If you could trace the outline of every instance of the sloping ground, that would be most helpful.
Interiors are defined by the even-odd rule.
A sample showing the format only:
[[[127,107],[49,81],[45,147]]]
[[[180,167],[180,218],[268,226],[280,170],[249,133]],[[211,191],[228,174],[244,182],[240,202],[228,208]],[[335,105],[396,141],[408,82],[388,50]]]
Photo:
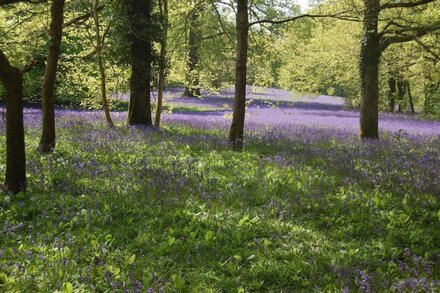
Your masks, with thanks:
[[[249,86],[247,97],[248,103],[246,126],[251,129],[256,126],[275,127],[293,127],[297,125],[304,125],[332,129],[356,134],[359,128],[359,111],[344,109],[344,99],[339,97],[319,96],[313,96],[295,97],[289,92],[277,89],[261,89],[253,92]],[[192,97],[182,97],[182,89],[172,89],[167,92],[165,103],[170,103],[174,105],[206,109],[208,110],[193,112],[187,111],[175,112],[173,119],[166,115],[165,120],[174,120],[189,121],[192,125],[221,124],[227,125],[230,121],[233,104],[233,91],[223,91],[218,94],[212,94],[202,98]],[[388,132],[401,135],[407,133],[413,135],[440,135],[440,121],[428,121],[419,119],[415,116],[397,114],[381,113],[379,124],[381,132]]]
[[[102,112],[57,110],[57,147],[54,154],[46,156],[36,151],[41,130],[41,110],[28,108],[25,113],[28,184],[28,192],[14,197],[0,194],[0,292],[315,292],[440,292],[440,278],[440,221],[440,137],[437,133],[438,123],[422,132],[427,122],[391,115],[382,115],[382,126],[388,120],[395,123],[395,128],[413,129],[418,135],[392,132],[381,140],[360,142],[356,136],[357,112],[323,108],[318,103],[296,104],[273,108],[266,102],[248,109],[244,152],[233,152],[227,142],[230,110],[206,110],[206,104],[197,111],[167,114],[160,131],[125,126],[126,112],[113,112],[117,127],[111,129],[106,126]],[[0,118],[0,182],[5,171],[5,121]]]
[[[272,88],[258,88],[249,86],[247,94],[246,126],[247,130],[257,129],[263,127],[269,128],[274,127],[281,129],[294,127],[300,125],[321,128],[334,131],[341,131],[347,134],[357,135],[359,127],[359,112],[355,110],[349,110],[344,108],[344,99],[339,97],[321,96],[293,96],[290,92]],[[224,90],[218,93],[203,93],[203,97],[184,97],[182,88],[171,88],[166,90],[164,104],[174,106],[173,114],[167,113],[162,116],[165,122],[177,122],[190,124],[196,127],[206,127],[213,126],[228,129],[231,123],[234,94],[232,89]],[[440,121],[424,120],[419,118],[415,115],[380,113],[379,127],[382,134],[403,135],[407,134],[413,136],[421,135],[440,136]],[[101,111],[66,111],[58,110],[57,115],[63,116],[63,114],[76,113],[86,119],[93,117],[104,117]],[[34,106],[27,109],[27,119],[38,126],[39,108]],[[125,120],[126,112],[113,112],[112,115],[116,121]],[[152,93],[152,101],[156,101],[157,93]],[[121,95],[120,99],[127,101],[128,95]]]

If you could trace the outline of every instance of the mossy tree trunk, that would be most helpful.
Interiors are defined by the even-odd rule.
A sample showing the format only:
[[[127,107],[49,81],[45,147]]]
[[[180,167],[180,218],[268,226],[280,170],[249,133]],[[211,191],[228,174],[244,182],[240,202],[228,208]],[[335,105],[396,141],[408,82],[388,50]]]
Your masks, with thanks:
[[[128,120],[128,125],[135,125],[152,126],[151,104],[150,97],[151,71],[152,49],[150,29],[152,8],[152,0],[124,0],[127,6],[128,18],[128,22],[130,26],[129,38],[131,43],[131,69],[130,94]]]

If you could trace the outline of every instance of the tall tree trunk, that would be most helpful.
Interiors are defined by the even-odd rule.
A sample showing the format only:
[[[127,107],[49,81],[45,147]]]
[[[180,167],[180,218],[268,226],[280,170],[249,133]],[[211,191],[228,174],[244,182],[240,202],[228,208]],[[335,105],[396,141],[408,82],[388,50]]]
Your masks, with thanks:
[[[184,93],[185,96],[194,97],[201,95],[200,88],[200,81],[198,69],[199,59],[199,53],[201,38],[197,22],[198,18],[198,12],[195,10],[193,10],[191,17],[188,40],[188,48],[189,52],[188,57],[188,67],[187,84]]]
[[[241,150],[243,146],[245,111],[246,92],[247,70],[248,48],[248,34],[249,30],[248,9],[248,0],[238,0],[236,20],[237,36],[236,76],[234,108],[232,124],[230,129],[229,140],[234,150]]]
[[[152,0],[124,0],[127,5],[128,19],[130,27],[131,55],[131,69],[130,94],[128,121],[128,125],[136,125],[153,126],[152,121],[150,95],[151,73],[152,46],[151,41],[150,29],[152,6]]]
[[[158,97],[156,109],[155,122],[155,126],[160,127],[161,114],[163,101],[163,93],[165,85],[166,71],[166,62],[167,48],[168,26],[168,0],[161,0],[159,4],[160,6],[162,17],[162,23],[163,33],[161,43],[159,66],[158,89]]]
[[[398,113],[402,113],[404,108],[403,104],[404,102],[404,98],[406,90],[405,82],[403,79],[399,78],[397,81],[397,88],[398,106]]]
[[[1,50],[0,53],[0,79],[5,89],[6,113],[6,173],[4,185],[6,190],[15,194],[26,189],[26,168],[25,145],[23,119],[23,78],[22,73],[19,69],[12,66]]]
[[[423,112],[426,114],[430,114],[431,112],[430,97],[429,86],[428,86],[425,81],[424,90],[424,97]]]
[[[92,8],[93,17],[95,26],[96,44],[96,53],[99,70],[100,74],[101,86],[101,95],[105,114],[107,123],[110,127],[114,126],[110,113],[107,97],[106,84],[106,74],[103,62],[102,54],[103,46],[103,39],[101,39],[100,28],[98,9],[99,5],[99,0],[94,0]]]
[[[412,114],[415,114],[415,109],[412,95],[411,93],[410,84],[408,80],[406,80],[406,90],[408,95],[409,109]]]
[[[388,80],[389,92],[388,91],[389,97],[389,112],[392,113],[394,112],[395,106],[396,87],[396,81],[394,77],[390,77]]]
[[[59,59],[61,44],[62,32],[64,16],[64,8],[65,0],[53,0],[51,10],[50,38],[50,42],[43,87],[42,99],[43,105],[43,113],[42,134],[39,147],[39,150],[45,153],[52,153],[55,147],[55,124],[54,93],[58,63]]]
[[[361,43],[360,64],[361,94],[360,123],[360,139],[379,139],[378,128],[378,115],[379,81],[378,77],[380,56],[381,56],[380,42],[378,34],[378,17],[380,10],[380,0],[364,0],[365,6],[363,22],[363,35]]]

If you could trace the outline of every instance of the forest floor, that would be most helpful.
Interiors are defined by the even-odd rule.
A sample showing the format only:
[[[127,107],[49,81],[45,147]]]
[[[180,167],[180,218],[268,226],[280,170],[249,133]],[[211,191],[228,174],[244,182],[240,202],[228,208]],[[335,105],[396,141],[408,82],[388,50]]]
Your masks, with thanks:
[[[344,110],[342,100],[325,97],[298,99],[262,91],[255,94],[247,112],[245,148],[242,152],[232,152],[227,143],[232,96],[228,93],[202,99],[170,96],[164,102],[171,105],[160,130],[124,127],[126,112],[112,112],[117,127],[109,130],[100,111],[57,110],[57,148],[53,155],[44,156],[36,151],[41,130],[41,110],[28,107],[25,112],[28,183],[28,193],[15,196],[0,195],[0,292],[42,292],[58,290],[62,292],[159,292],[377,292],[434,292],[440,289],[440,157],[440,122],[425,121],[413,116],[381,114],[381,141],[358,142],[358,111]],[[0,177],[5,174],[5,121],[0,118]]]

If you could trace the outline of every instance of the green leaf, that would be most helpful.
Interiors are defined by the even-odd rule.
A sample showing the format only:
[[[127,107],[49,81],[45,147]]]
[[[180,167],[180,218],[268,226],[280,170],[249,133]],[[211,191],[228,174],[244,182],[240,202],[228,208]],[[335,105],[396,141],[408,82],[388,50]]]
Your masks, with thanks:
[[[174,287],[179,290],[183,290],[185,287],[185,280],[183,278],[176,274],[172,275],[172,277],[174,285]]]
[[[133,264],[135,260],[136,256],[137,255],[133,254],[127,259],[127,263],[129,264]]]
[[[264,246],[268,247],[268,246],[272,244],[273,243],[269,240],[265,238],[263,241]]]
[[[73,291],[73,285],[69,282],[64,282],[62,286],[62,293],[72,293]]]
[[[247,261],[249,261],[257,257],[256,256],[256,255],[253,254],[251,255],[247,258]]]
[[[243,226],[249,219],[249,215],[246,215],[244,216],[240,219],[238,224],[239,226]]]
[[[168,246],[172,246],[176,239],[175,237],[172,237],[168,238],[168,242],[167,240]]]
[[[210,230],[208,230],[205,235],[206,242],[207,241],[211,241],[214,237],[214,232]]]

